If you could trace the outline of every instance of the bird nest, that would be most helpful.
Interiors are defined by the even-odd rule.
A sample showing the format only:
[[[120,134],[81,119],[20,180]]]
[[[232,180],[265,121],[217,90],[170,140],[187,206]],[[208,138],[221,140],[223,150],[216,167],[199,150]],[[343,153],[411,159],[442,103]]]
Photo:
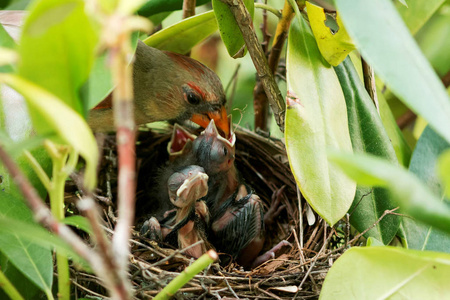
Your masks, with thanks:
[[[288,163],[285,147],[282,141],[258,134],[239,127],[236,133],[236,165],[246,183],[260,196],[266,211],[280,190],[281,203],[285,208],[273,224],[266,229],[265,251],[282,240],[288,240],[292,246],[286,247],[274,258],[251,270],[245,270],[234,262],[224,266],[216,263],[203,272],[197,275],[174,296],[178,299],[219,299],[223,298],[272,299],[313,299],[318,297],[325,276],[334,260],[343,252],[345,241],[344,232],[328,227],[326,223],[312,211],[299,193]],[[132,250],[130,272],[136,299],[151,299],[171,280],[195,260],[185,254],[183,249],[176,249],[150,241],[139,235],[139,228],[148,216],[152,203],[152,195],[155,191],[152,186],[157,178],[157,171],[168,160],[167,147],[171,134],[171,128],[140,130],[136,147],[138,180],[136,192],[136,224],[131,242]],[[116,219],[117,160],[114,136],[107,136],[103,143],[104,152],[99,174],[99,188],[96,196],[103,210],[105,223],[108,232],[112,233]],[[103,297],[108,294],[95,276],[73,269],[73,282],[78,296],[86,297],[91,296]]]

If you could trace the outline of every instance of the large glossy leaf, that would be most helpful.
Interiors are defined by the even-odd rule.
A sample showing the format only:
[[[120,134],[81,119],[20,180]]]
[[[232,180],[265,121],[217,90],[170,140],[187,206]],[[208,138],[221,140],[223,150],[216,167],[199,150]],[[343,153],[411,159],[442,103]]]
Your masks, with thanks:
[[[417,144],[412,157],[409,170],[424,182],[434,193],[442,198],[444,197],[444,190],[441,185],[438,175],[438,171],[437,160],[440,154],[446,149],[450,148],[450,144],[444,140],[429,127],[427,127],[422,134]],[[409,249],[428,250],[446,252],[450,252],[450,234],[442,231],[409,218],[403,218],[403,226],[406,236],[407,245]],[[449,198],[443,201],[449,202]]]
[[[22,36],[19,45],[20,61],[18,69],[20,75],[43,87],[65,102],[76,111],[82,114],[87,115],[87,106],[80,101],[80,89],[88,77],[94,58],[97,36],[90,19],[86,16],[84,1],[80,0],[41,0],[33,3],[30,13],[23,27]]]
[[[59,139],[58,141],[66,143],[73,147],[86,161],[85,183],[87,188],[92,189],[96,184],[96,169],[98,157],[98,151],[96,142],[91,130],[81,116],[56,97],[45,90],[34,84],[17,76],[8,74],[0,74],[0,81],[8,85],[23,95],[27,102],[34,127],[39,134],[46,135],[56,134]]]
[[[390,161],[394,164],[398,164],[395,152],[372,100],[365,89],[350,59],[346,58],[340,65],[335,68],[336,73],[338,77],[345,97],[350,135],[354,152],[365,153],[369,153],[386,159]],[[357,186],[355,197],[350,212],[350,222],[360,233],[376,223],[386,210],[390,210],[396,207],[387,190],[380,188],[370,188],[361,186]],[[366,233],[366,237],[373,237],[387,245],[393,238],[397,232],[400,224],[400,219],[398,216],[390,215],[384,218],[376,226]]]
[[[336,4],[347,30],[365,59],[374,67],[375,71],[386,83],[395,94],[412,110],[421,116],[443,137],[450,142],[450,105],[449,98],[442,84],[415,42],[390,0],[335,0]]]
[[[320,53],[311,31],[301,16],[297,14],[292,23],[289,34],[287,61],[287,77],[288,91],[285,135],[287,151],[291,168],[301,191],[305,198],[315,211],[333,226],[348,211],[355,194],[356,184],[350,180],[337,168],[327,161],[326,149],[328,148],[352,151],[344,97],[334,70],[325,62]]]
[[[183,54],[189,52],[191,48],[215,32],[218,28],[216,19],[213,11],[209,11],[183,20],[152,35],[143,41],[144,43],[158,49],[171,51]]]
[[[144,16],[148,17],[162,12],[178,10],[182,9],[183,1],[184,0],[149,0],[139,9],[138,14]],[[197,0],[196,3],[197,6],[200,5],[210,2],[210,0]]]
[[[307,1],[306,4],[310,24],[320,51],[323,56],[331,65],[336,66],[342,62],[355,47],[353,43],[341,21],[339,14],[336,15],[337,31],[333,32],[325,23],[327,19],[324,9]]]
[[[391,247],[356,247],[348,250],[336,261],[327,275],[321,292],[320,299],[409,299],[446,299],[450,293],[450,286],[447,279],[450,274],[450,256],[446,254],[433,252],[423,252]]]
[[[444,0],[411,0],[407,2],[407,6],[403,5],[399,3],[396,3],[396,7],[400,15],[412,34],[415,34],[427,21],[433,14],[444,2]]]
[[[212,0],[213,7],[214,11],[218,24],[221,37],[227,49],[230,56],[234,58],[238,58],[245,55],[245,42],[241,32],[237,23],[234,16],[227,5],[220,0]],[[254,13],[254,0],[242,0],[244,3],[252,18]]]
[[[355,155],[333,152],[329,151],[329,159],[340,167],[348,176],[362,185],[385,187],[391,192],[394,198],[399,204],[402,211],[420,221],[435,227],[449,233],[450,231],[450,206],[444,202],[413,174],[402,167],[394,165],[387,161],[370,155],[354,154]]]

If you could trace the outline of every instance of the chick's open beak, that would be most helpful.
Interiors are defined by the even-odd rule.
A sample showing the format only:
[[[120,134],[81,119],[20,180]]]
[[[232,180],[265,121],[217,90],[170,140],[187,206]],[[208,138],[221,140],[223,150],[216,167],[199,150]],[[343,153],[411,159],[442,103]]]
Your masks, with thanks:
[[[218,111],[209,112],[205,114],[195,114],[191,117],[191,121],[192,121],[205,128],[209,125],[211,118],[215,123],[218,129],[220,129],[224,134],[227,139],[230,133],[230,126],[227,115],[227,111],[223,105],[221,109],[222,110]]]

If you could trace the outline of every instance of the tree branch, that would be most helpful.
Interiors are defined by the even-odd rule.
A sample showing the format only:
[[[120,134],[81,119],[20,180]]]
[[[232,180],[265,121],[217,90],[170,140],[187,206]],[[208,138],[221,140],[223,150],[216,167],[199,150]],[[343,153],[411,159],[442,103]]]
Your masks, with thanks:
[[[277,69],[282,49],[286,40],[290,25],[290,23],[294,15],[294,12],[290,4],[286,0],[282,11],[282,15],[277,25],[276,31],[272,45],[271,51],[269,55],[268,62],[269,67],[273,74],[275,74]],[[254,93],[255,126],[255,129],[260,128],[265,131],[267,131],[268,106],[268,98],[260,81],[255,88]]]
[[[270,105],[275,116],[276,121],[281,131],[284,131],[284,118],[286,107],[285,102],[277,85],[262,48],[258,40],[254,31],[251,17],[242,0],[220,0],[228,5],[235,18],[240,29],[244,37],[245,42],[254,64],[259,78],[268,97]]]

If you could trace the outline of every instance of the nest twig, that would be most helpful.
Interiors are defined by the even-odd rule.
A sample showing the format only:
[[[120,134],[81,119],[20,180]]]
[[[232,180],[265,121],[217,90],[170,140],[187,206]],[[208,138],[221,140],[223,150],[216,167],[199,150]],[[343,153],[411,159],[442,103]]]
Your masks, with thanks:
[[[271,227],[266,229],[265,251],[283,239],[291,242],[292,248],[288,251],[252,270],[246,271],[233,262],[224,267],[214,263],[209,269],[198,275],[178,292],[175,299],[219,299],[224,297],[254,299],[314,299],[318,297],[325,276],[333,261],[340,256],[345,248],[338,232],[329,228],[318,215],[314,224],[309,225],[305,222],[300,230],[300,212],[306,221],[307,202],[302,201],[300,211],[296,183],[290,170],[284,145],[281,141],[262,136],[250,131],[240,128],[236,131],[236,163],[246,183],[250,185],[261,198],[266,209],[270,206],[272,197],[282,186],[286,186],[282,196],[282,202],[286,208]],[[136,299],[151,299],[171,280],[194,260],[184,254],[184,249],[177,249],[162,247],[156,243],[145,240],[135,231],[133,235],[130,274],[135,292]],[[146,219],[146,208],[152,205],[151,199],[153,190],[148,187],[155,178],[156,170],[168,159],[166,149],[170,136],[171,128],[163,130],[141,131],[138,139],[137,156],[139,175],[136,193],[137,201],[136,229]],[[115,212],[114,199],[116,192],[116,184],[117,172],[115,162],[115,146],[113,140],[106,139],[104,147],[104,158],[100,168],[98,197],[99,203],[103,208],[106,230],[111,233],[115,223]],[[73,269],[73,280],[77,297],[107,295],[98,279],[93,275]],[[342,242],[331,246],[330,240]],[[334,235],[339,237],[331,239]]]

